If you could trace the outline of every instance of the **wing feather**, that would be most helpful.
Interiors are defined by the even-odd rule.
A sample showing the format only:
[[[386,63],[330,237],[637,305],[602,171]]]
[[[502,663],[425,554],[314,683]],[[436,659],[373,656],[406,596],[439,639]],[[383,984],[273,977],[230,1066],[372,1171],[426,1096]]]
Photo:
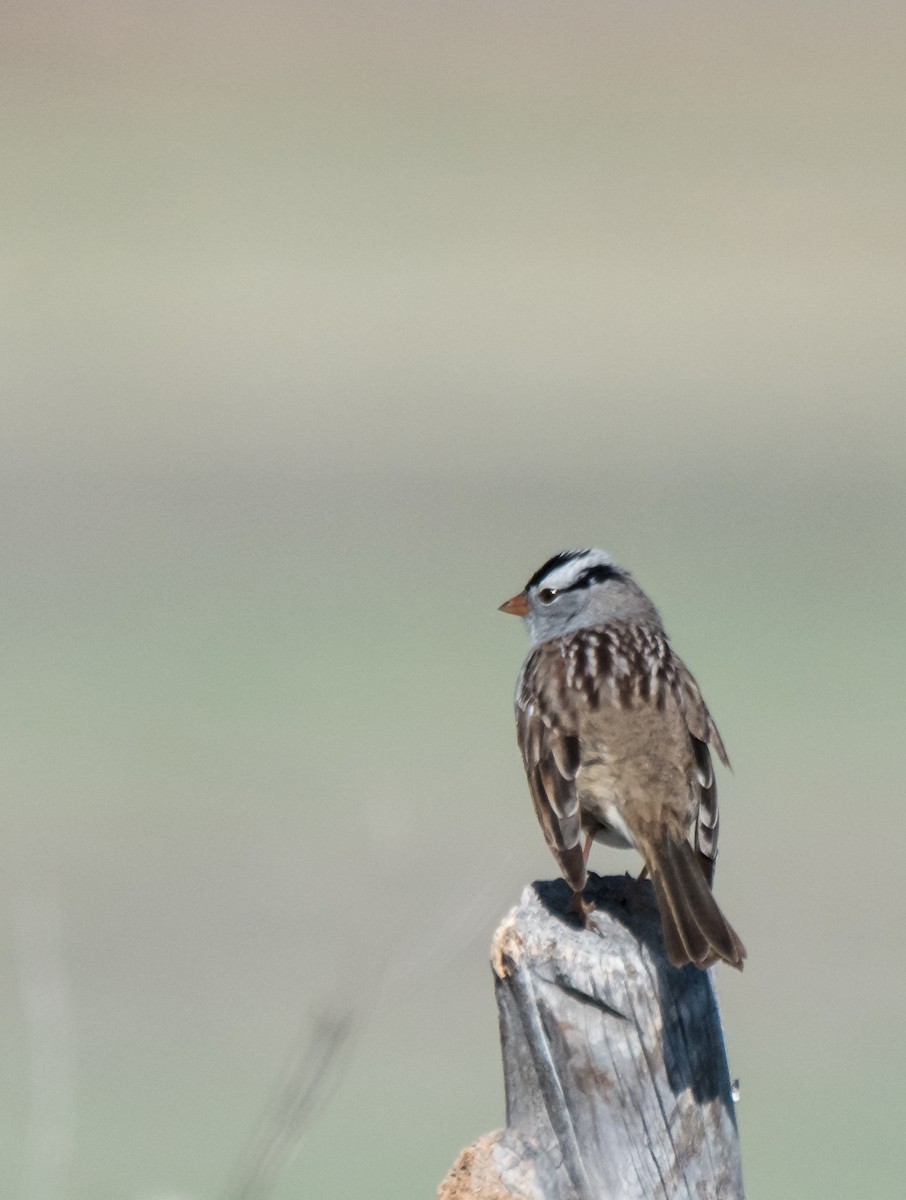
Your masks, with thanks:
[[[691,735],[714,749],[724,766],[731,767],[722,739],[705,703],[695,678],[679,657],[674,654],[675,680],[674,690],[680,707]]]
[[[708,883],[712,885],[718,851],[719,823],[718,790],[709,748],[714,750],[724,765],[729,768],[730,764],[721,736],[709,712],[696,681],[681,659],[674,655],[675,672],[675,693],[691,738],[695,768],[695,782],[698,792],[698,806],[695,823],[694,844],[697,858]]]
[[[582,844],[581,816],[575,782],[579,764],[579,745],[577,731],[564,725],[569,719],[571,706],[561,703],[553,704],[554,692],[559,686],[559,663],[552,657],[542,663],[544,647],[540,647],[528,659],[517,687],[516,706],[517,736],[536,813],[546,840],[567,881],[574,890],[581,891],[587,881]]]
[[[695,825],[694,844],[699,863],[709,884],[713,884],[718,848],[719,824],[719,811],[717,785],[707,744],[694,737],[692,743],[696,766],[696,775],[699,788],[699,802]]]

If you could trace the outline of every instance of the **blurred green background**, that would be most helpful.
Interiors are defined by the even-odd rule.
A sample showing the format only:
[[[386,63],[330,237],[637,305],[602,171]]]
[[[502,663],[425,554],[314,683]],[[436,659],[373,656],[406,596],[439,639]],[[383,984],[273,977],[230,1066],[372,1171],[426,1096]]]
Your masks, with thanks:
[[[0,15],[3,414],[0,453],[3,798],[0,1020],[0,1193],[29,1200],[218,1200],[237,1173],[286,1063],[323,1015],[351,1009],[355,1026],[330,1092],[280,1179],[276,1197],[430,1197],[462,1145],[504,1121],[488,948],[492,930],[528,880],[552,874],[515,747],[510,695],[526,639],[494,610],[553,551],[603,544],[649,589],[719,721],[736,773],[724,776],[719,898],[750,949],[745,975],[717,972],[750,1197],[901,1197],[904,1094],[903,546],[906,353],[906,9],[894,4],[420,2],[10,3]],[[635,869],[633,858],[597,848],[600,872]]]

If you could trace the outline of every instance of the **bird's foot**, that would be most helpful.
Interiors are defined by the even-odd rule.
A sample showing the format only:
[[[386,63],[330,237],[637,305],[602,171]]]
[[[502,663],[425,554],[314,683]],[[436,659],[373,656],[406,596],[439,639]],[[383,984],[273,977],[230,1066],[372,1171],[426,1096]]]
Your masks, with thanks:
[[[590,916],[595,911],[595,905],[590,901],[586,900],[582,892],[573,892],[570,904],[570,911],[577,918],[580,925],[584,928],[591,928]]]

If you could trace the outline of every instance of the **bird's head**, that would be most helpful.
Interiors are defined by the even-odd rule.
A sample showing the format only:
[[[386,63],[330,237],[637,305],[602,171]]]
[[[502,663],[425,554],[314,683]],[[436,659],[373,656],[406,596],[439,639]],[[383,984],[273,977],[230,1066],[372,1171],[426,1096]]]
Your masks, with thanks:
[[[499,607],[501,612],[524,617],[533,646],[583,628],[620,620],[643,621],[660,625],[658,614],[652,603],[627,572],[615,565],[610,554],[599,548],[557,553],[534,573],[522,590]]]

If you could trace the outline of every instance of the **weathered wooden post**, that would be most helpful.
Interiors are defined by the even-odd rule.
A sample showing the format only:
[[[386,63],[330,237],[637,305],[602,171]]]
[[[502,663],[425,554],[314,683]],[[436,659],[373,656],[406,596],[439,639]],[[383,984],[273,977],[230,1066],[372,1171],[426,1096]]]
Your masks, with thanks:
[[[439,1189],[439,1200],[744,1200],[733,1100],[719,1015],[710,975],[692,966],[677,971],[666,959],[652,887],[628,877],[592,878],[585,896],[596,905],[589,928],[581,929],[569,912],[570,890],[562,880],[530,886],[497,930],[492,947],[506,1093],[506,1129],[485,1136],[463,1151]]]

